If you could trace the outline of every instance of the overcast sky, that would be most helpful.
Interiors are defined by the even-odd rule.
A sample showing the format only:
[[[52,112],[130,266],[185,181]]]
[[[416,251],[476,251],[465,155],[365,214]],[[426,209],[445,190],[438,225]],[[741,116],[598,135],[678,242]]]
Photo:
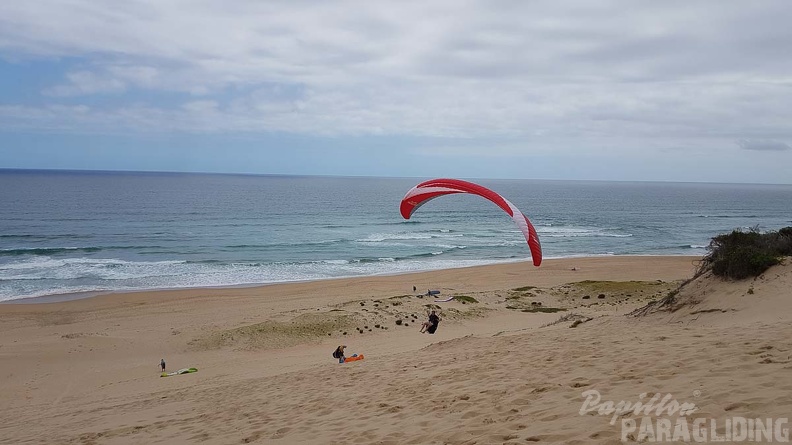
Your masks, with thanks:
[[[792,183],[792,1],[435,1],[397,2],[136,0],[38,0],[0,2],[0,168],[45,168],[430,177],[584,179]]]

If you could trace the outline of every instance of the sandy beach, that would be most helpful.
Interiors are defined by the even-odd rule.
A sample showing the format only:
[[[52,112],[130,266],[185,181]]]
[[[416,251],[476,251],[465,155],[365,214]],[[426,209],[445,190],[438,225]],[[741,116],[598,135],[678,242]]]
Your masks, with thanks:
[[[595,392],[604,401],[646,402],[656,395],[696,406],[694,416],[715,423],[707,438],[728,433],[728,418],[782,418],[792,413],[792,324],[792,265],[775,266],[757,279],[730,283],[703,275],[681,289],[672,311],[661,311],[638,317],[626,315],[673,292],[695,273],[696,257],[613,257],[548,260],[539,268],[520,263],[409,274],[237,288],[182,290],[115,294],[55,303],[0,304],[0,443],[131,444],[177,443],[382,444],[600,443],[646,441],[638,429],[626,432],[624,420],[641,420],[637,414],[606,415],[585,400]],[[442,320],[435,335],[418,333],[429,309],[439,311]],[[337,344],[347,345],[347,354],[365,354],[365,360],[340,364],[330,356]],[[168,372],[195,366],[199,372],[162,378],[158,364],[164,357]],[[678,412],[649,418],[679,420]],[[438,296],[423,296],[428,290],[440,290]]]

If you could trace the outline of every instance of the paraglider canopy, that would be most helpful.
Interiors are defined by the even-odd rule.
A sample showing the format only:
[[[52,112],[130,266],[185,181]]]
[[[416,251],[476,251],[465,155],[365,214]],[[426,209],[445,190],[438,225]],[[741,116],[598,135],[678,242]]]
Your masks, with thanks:
[[[477,195],[489,200],[494,203],[508,214],[523,233],[530,249],[534,266],[539,266],[542,261],[542,255],[541,246],[535,229],[529,220],[517,207],[497,193],[485,187],[471,182],[455,179],[442,178],[429,180],[421,183],[409,190],[402,200],[400,206],[400,212],[405,219],[409,219],[417,209],[428,201],[440,196],[458,193],[465,193]]]

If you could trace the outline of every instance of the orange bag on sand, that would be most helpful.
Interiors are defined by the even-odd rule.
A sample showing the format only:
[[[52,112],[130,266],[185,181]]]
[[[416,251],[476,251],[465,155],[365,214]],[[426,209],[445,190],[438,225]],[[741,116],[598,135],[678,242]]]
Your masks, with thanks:
[[[364,357],[361,353],[360,355],[349,357],[345,358],[345,359],[344,363],[361,360],[365,359],[364,358]]]

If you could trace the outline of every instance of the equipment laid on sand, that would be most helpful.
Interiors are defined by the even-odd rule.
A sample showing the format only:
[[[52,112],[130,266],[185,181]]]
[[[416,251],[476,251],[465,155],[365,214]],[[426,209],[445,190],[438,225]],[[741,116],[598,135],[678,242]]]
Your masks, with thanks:
[[[364,359],[364,355],[362,354],[358,355],[356,354],[350,357],[346,357],[343,363],[344,363],[355,361],[362,360]]]
[[[439,295],[441,292],[438,290],[429,290],[426,295],[429,296]]]
[[[439,303],[440,302],[447,302],[451,301],[455,299],[453,296],[448,298],[440,300],[436,299],[434,301]]]
[[[165,377],[184,374],[193,373],[198,371],[197,368],[191,367],[189,368],[183,368],[178,370],[178,371],[167,373],[163,373],[162,372],[161,377]]]

